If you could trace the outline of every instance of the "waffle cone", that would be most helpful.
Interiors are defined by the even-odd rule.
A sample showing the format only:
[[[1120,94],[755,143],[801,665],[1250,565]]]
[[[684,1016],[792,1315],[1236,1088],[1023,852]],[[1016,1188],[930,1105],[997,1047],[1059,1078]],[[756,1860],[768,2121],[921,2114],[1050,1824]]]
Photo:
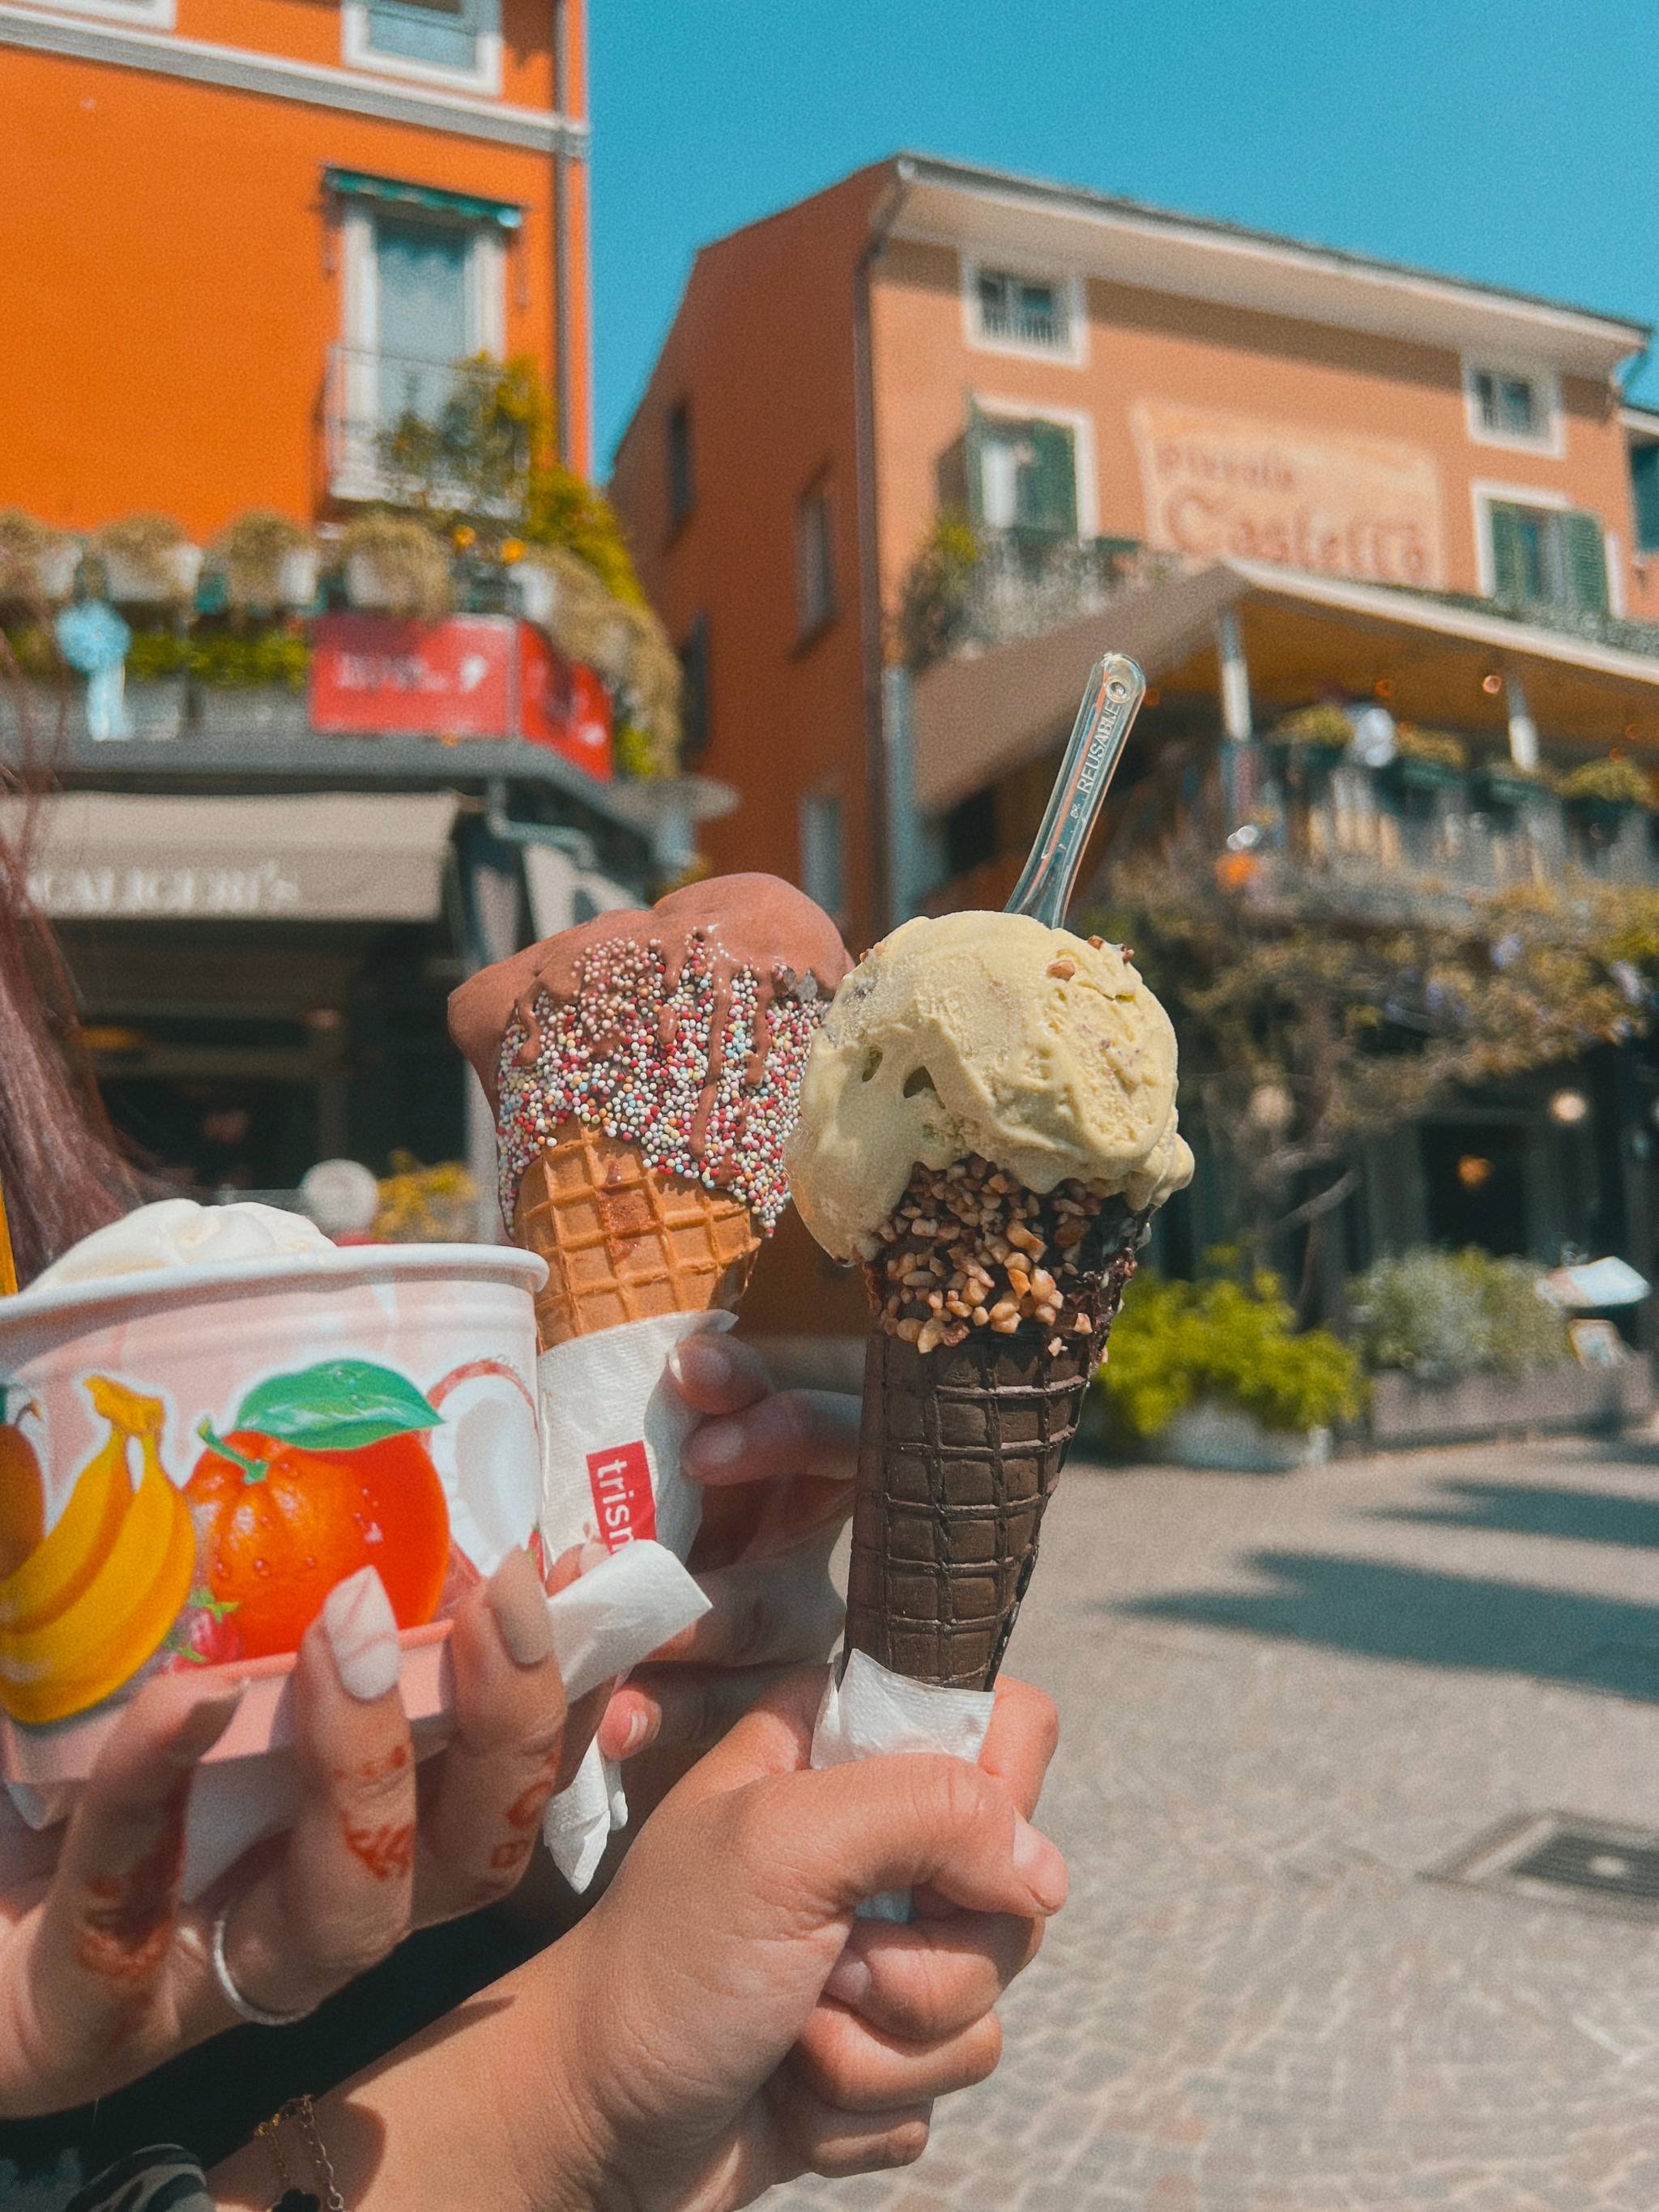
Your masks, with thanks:
[[[522,1178],[515,1211],[514,1241],[548,1261],[549,1280],[536,1298],[539,1347],[544,1352],[569,1339],[664,1314],[736,1310],[761,1239],[747,1206],[729,1195],[648,1168],[637,1148],[570,1120],[562,1123]]]
[[[1036,1558],[1042,1518],[1069,1450],[1135,1255],[1133,1237],[1112,1255],[1096,1292],[1092,1331],[1068,1335],[1054,1352],[1050,1331],[1027,1324],[1010,1335],[975,1328],[956,1346],[939,1346],[926,1353],[878,1325],[868,1340],[849,1575],[845,1650],[861,1650],[896,1674],[944,1686],[986,1690],[994,1681]]]

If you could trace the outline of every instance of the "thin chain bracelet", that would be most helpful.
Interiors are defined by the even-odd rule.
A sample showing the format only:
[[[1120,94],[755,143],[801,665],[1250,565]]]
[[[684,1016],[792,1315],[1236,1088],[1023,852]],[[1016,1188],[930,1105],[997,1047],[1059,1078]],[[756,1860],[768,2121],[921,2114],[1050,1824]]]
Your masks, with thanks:
[[[286,2102],[275,2115],[257,2125],[256,2136],[269,2141],[283,2192],[271,2212],[349,2212],[317,2122],[312,2096],[304,2094]],[[291,2171],[285,2149],[284,2127],[290,2124],[300,2136],[308,2153],[314,2178],[322,2181],[322,2195],[304,2185]]]

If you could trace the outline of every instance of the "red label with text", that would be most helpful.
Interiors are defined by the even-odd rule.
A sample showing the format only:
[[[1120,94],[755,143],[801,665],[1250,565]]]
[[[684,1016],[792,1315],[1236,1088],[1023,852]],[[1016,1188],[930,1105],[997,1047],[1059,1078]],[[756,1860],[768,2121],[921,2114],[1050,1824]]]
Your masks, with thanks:
[[[656,1533],[655,1503],[644,1443],[637,1441],[586,1455],[586,1466],[597,1511],[599,1537],[611,1553],[631,1542],[653,1540]]]

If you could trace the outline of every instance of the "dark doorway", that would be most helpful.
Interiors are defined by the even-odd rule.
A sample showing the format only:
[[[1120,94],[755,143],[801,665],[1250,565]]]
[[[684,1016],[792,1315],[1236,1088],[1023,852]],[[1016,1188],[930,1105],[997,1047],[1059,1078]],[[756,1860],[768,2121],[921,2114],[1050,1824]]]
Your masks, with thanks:
[[[1498,1255],[1526,1255],[1528,1250],[1526,1176],[1528,1129],[1522,1123],[1445,1121],[1425,1123],[1420,1133],[1429,1237],[1433,1244],[1456,1248],[1474,1244]]]
[[[290,1190],[318,1157],[318,1094],[315,1082],[220,1076],[189,1079],[105,1075],[100,1086],[115,1127],[137,1146],[142,1157],[170,1183],[200,1195],[223,1189]]]

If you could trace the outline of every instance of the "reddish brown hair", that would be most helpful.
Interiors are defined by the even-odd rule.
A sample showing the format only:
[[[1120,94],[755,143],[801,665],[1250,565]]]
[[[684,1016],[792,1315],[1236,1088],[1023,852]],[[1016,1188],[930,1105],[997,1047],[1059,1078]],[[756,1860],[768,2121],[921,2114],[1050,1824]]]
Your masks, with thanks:
[[[72,984],[52,929],[28,895],[28,865],[40,821],[36,794],[21,795],[21,784],[0,775],[0,793],[15,796],[0,823],[0,1173],[18,1275],[25,1283],[74,1242],[127,1211],[146,1195],[137,1175],[124,1159],[99,1094],[81,1034]],[[20,686],[12,692],[23,726]],[[0,650],[0,674],[9,656]]]

